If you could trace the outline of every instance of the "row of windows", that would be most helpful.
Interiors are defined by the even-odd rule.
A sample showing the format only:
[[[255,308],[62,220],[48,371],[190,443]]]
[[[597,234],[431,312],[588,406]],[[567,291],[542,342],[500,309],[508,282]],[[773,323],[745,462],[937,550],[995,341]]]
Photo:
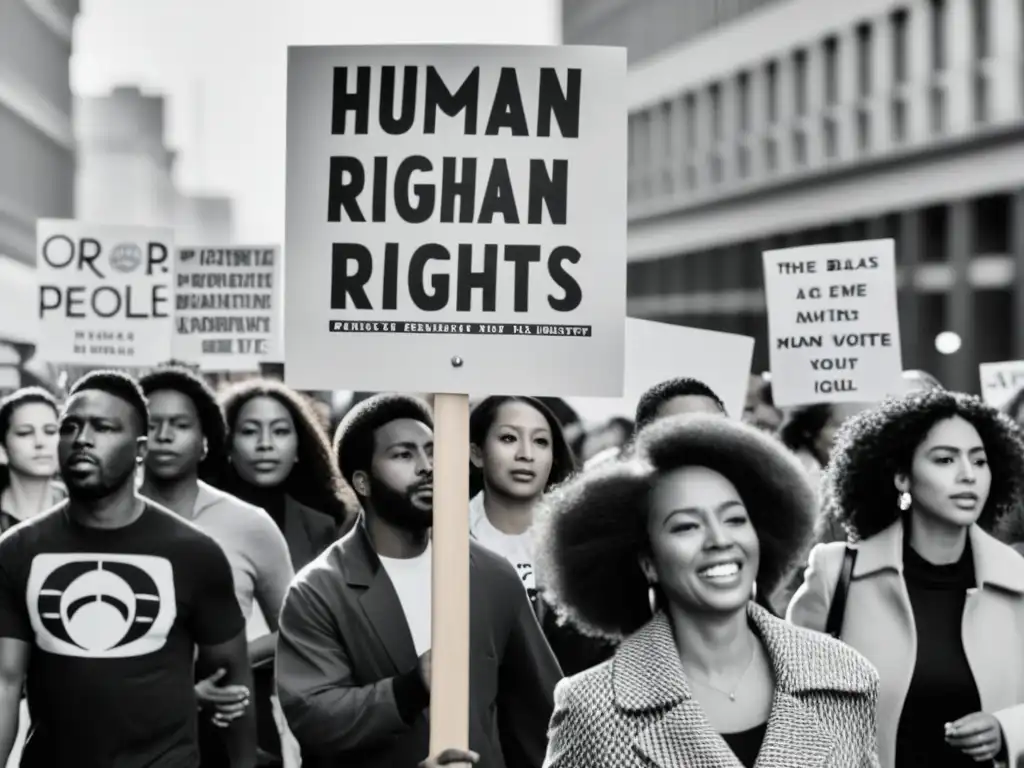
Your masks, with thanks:
[[[911,92],[911,26],[916,14],[924,14],[930,33],[927,39],[929,74],[925,82],[912,84],[926,88],[927,131],[938,137],[946,132],[949,111],[948,86],[942,76],[950,67],[950,35],[961,31],[950,26],[948,0],[921,0],[919,6],[899,8],[885,17],[861,23],[851,36],[832,35],[819,43],[820,48],[805,48],[630,116],[629,167],[629,194],[631,202],[643,202],[662,196],[716,187],[732,178],[742,182],[756,174],[755,162],[767,177],[781,171],[785,158],[795,169],[811,165],[812,142],[819,144],[821,161],[828,162],[840,158],[842,142],[848,139],[853,151],[863,156],[887,140],[877,135],[876,110],[885,109],[890,142],[898,146],[908,141],[911,100],[919,91]],[[1016,19],[995,19],[993,0],[967,0],[971,21],[971,113],[976,124],[990,120],[993,75],[985,65],[993,58],[993,30],[996,23],[1017,23],[1024,40],[1024,0],[1017,0]],[[856,68],[849,81],[853,92],[844,92],[843,67],[849,62]],[[820,56],[820,79],[813,82],[811,56]],[[820,84],[820,114],[811,87]],[[853,108],[852,120],[847,120],[842,109],[846,104]],[[843,46],[853,45],[852,57],[844,57]],[[887,37],[887,52],[878,48]],[[844,138],[842,130],[850,130],[854,135]]]

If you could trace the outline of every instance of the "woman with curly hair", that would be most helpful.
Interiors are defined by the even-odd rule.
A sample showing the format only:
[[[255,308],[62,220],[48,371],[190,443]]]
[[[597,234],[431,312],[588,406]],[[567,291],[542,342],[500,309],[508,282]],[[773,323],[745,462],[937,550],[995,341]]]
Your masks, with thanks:
[[[968,395],[934,390],[888,401],[852,419],[839,433],[825,480],[831,514],[846,526],[856,544],[826,543],[812,548],[804,583],[789,606],[788,617],[794,624],[835,635],[860,652],[877,668],[881,681],[878,710],[880,759],[883,768],[933,765],[953,768],[1006,759],[1013,766],[1024,752],[1024,588],[1024,560],[986,532],[1019,504],[1024,488],[1024,447],[1018,427],[1008,418]]]
[[[633,457],[601,464],[550,493],[540,522],[538,563],[555,606],[587,633],[621,641],[612,660],[558,684],[546,768],[638,768],[649,765],[730,768],[877,767],[875,748],[877,676],[860,654],[831,638],[802,631],[774,616],[764,599],[788,573],[811,530],[817,502],[799,464],[771,437],[754,428],[712,415],[687,415],[662,419],[640,432]]]
[[[296,573],[317,556],[351,526],[358,514],[358,501],[342,479],[332,456],[329,440],[311,406],[296,392],[279,381],[255,379],[240,383],[222,394],[221,402],[228,428],[228,459],[221,485],[222,489],[266,510],[284,533]]]

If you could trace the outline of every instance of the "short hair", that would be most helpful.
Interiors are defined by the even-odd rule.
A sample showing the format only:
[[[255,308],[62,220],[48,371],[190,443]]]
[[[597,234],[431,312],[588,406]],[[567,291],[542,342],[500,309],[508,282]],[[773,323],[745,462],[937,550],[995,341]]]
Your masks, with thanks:
[[[229,446],[236,428],[238,417],[245,404],[257,397],[268,397],[277,401],[288,411],[295,427],[297,439],[297,461],[281,488],[285,494],[311,509],[331,516],[338,525],[339,535],[347,530],[358,516],[359,504],[353,492],[341,479],[331,453],[329,440],[311,405],[303,396],[279,381],[261,378],[256,378],[239,383],[226,389],[221,395],[220,401],[227,425]],[[223,472],[222,489],[245,497],[247,484],[239,477],[233,463],[227,462]]]
[[[55,415],[59,415],[59,405],[55,397],[48,391],[40,387],[31,386],[18,389],[0,400],[0,444],[5,444],[15,411],[24,405],[33,404],[44,404],[53,409]]]
[[[115,370],[94,370],[79,378],[69,390],[68,399],[84,391],[100,391],[120,399],[130,405],[138,419],[138,427],[144,435],[148,430],[148,404],[145,396],[136,379],[123,372]]]
[[[333,442],[336,461],[344,479],[352,487],[355,472],[369,470],[374,450],[374,434],[380,427],[399,419],[409,419],[421,422],[433,429],[433,415],[428,405],[418,397],[397,393],[387,393],[372,396],[353,407],[342,419],[336,431]]]
[[[779,437],[785,446],[794,451],[809,449],[828,423],[833,413],[833,405],[829,403],[816,403],[796,407],[789,411],[779,431]]]
[[[992,473],[992,484],[987,502],[978,520],[979,527],[992,531],[1004,516],[1018,511],[1024,491],[1024,441],[1019,427],[1010,419],[974,396],[941,390],[933,390],[890,399],[851,418],[839,429],[823,481],[824,498],[827,502],[826,513],[845,526],[853,539],[867,539],[887,528],[901,516],[894,479],[897,474],[909,473],[915,451],[937,422],[959,416],[971,423],[981,437]]]
[[[752,427],[707,413],[663,418],[641,431],[632,457],[597,464],[556,489],[542,499],[537,518],[537,570],[546,574],[546,596],[558,613],[589,635],[618,640],[633,633],[651,617],[647,582],[638,560],[650,547],[647,525],[652,488],[661,475],[685,466],[700,466],[721,473],[735,486],[745,504],[760,543],[760,564],[757,579],[758,602],[770,608],[767,599],[792,572],[812,533],[817,509],[817,497],[798,461],[772,437]]]
[[[561,424],[556,416],[540,399],[527,396],[492,395],[479,402],[471,412],[469,422],[469,435],[470,443],[482,448],[486,440],[487,434],[493,425],[500,407],[509,402],[521,402],[537,410],[544,418],[552,434],[552,448],[553,460],[547,487],[551,487],[564,481],[576,471],[576,459],[567,441]],[[470,472],[476,475],[479,471],[473,466]]]
[[[659,383],[651,387],[642,394],[637,405],[635,416],[635,429],[637,433],[656,419],[658,409],[665,403],[677,397],[705,397],[711,399],[723,413],[727,411],[722,400],[708,385],[697,379],[685,377],[677,377]]]
[[[227,425],[213,389],[198,375],[190,369],[179,366],[167,365],[150,371],[139,379],[140,388],[147,397],[160,390],[168,390],[178,392],[191,400],[197,412],[201,430],[207,444],[207,454],[198,467],[201,479],[211,483],[216,481],[226,462]]]

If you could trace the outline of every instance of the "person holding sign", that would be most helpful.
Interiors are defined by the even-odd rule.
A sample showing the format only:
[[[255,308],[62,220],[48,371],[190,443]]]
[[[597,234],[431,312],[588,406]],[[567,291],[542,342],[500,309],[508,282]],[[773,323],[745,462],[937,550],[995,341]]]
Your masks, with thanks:
[[[548,496],[538,535],[542,544],[538,565],[547,573],[552,597],[566,616],[592,633],[622,640],[612,661],[562,682],[558,687],[545,768],[639,768],[643,766],[705,766],[870,768],[878,765],[875,750],[877,674],[859,654],[836,640],[795,629],[763,607],[763,598],[778,585],[811,533],[816,499],[797,462],[773,438],[752,427],[713,415],[683,415],[662,419],[639,433],[633,458],[609,462],[577,477]]]
[[[343,418],[334,441],[341,473],[362,499],[364,513],[354,528],[299,574],[290,588],[281,613],[276,682],[282,708],[301,749],[304,768],[367,768],[415,766],[428,751],[432,616],[431,532],[433,521],[433,416],[424,401],[406,395],[378,395],[360,403]],[[473,543],[470,549],[470,747],[481,756],[481,764],[495,768],[541,768],[554,689],[562,674],[536,620],[518,574],[504,559]]]
[[[999,760],[1015,767],[1024,753],[1024,635],[1024,562],[1014,551],[986,533],[1000,518],[1015,511],[1024,499],[1024,445],[1019,428],[1006,417],[967,394],[934,391],[889,401],[852,419],[840,431],[826,476],[826,493],[838,517],[856,536],[858,544],[830,543],[812,548],[804,582],[789,607],[788,617],[794,624],[834,635],[864,655],[878,669],[881,679],[878,703],[879,747],[882,768],[965,767]]]

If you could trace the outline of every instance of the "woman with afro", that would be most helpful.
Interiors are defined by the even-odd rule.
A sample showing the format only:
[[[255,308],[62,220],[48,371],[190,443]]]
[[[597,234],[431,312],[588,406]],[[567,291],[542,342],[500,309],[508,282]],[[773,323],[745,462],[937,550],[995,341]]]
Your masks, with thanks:
[[[986,532],[1020,504],[1024,479],[1024,447],[1018,427],[1007,417],[967,395],[933,390],[889,401],[852,419],[839,432],[825,480],[829,512],[846,527],[854,544],[825,543],[812,548],[804,583],[789,606],[788,616],[795,624],[835,635],[860,652],[877,668],[880,678],[878,714],[881,767],[938,766],[953,768],[1004,761],[1015,767],[1024,747],[1024,559]]]
[[[546,768],[638,768],[652,765],[697,768],[798,768],[866,768],[878,766],[875,747],[877,675],[860,654],[831,638],[799,629],[774,616],[764,600],[784,578],[812,530],[816,498],[798,462],[771,437],[754,428],[714,415],[681,415],[658,420],[639,434],[633,456],[601,464],[546,496],[540,524],[538,568],[545,572],[552,601],[565,617],[590,634],[621,641],[611,660],[559,683],[545,764]]]

